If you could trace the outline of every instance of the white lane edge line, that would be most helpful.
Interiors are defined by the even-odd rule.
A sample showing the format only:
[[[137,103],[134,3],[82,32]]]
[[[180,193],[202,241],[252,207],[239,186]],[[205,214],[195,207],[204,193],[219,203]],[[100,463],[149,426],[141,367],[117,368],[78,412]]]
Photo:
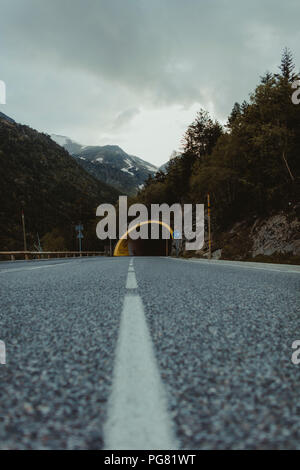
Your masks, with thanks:
[[[112,391],[108,403],[108,416],[104,427],[105,449],[139,450],[176,449],[177,445],[173,432],[173,425],[168,413],[167,401],[164,388],[156,362],[151,337],[147,324],[141,298],[137,295],[125,294],[114,366]]]
[[[55,267],[67,264],[71,264],[68,262],[64,262],[62,263],[57,263],[49,265],[40,266],[36,267],[18,268],[5,269],[1,270],[0,268],[0,275],[1,273],[16,272],[28,271],[32,270],[48,268]]]
[[[282,273],[295,273],[300,274],[300,271],[292,270],[283,270],[277,269],[267,268],[252,266],[246,266],[234,264],[224,263],[212,263],[204,261],[196,260],[188,260],[173,258],[167,258],[176,261],[180,261],[185,262],[187,261],[195,263],[213,266],[226,266],[238,268],[248,269],[252,269],[263,270]]]

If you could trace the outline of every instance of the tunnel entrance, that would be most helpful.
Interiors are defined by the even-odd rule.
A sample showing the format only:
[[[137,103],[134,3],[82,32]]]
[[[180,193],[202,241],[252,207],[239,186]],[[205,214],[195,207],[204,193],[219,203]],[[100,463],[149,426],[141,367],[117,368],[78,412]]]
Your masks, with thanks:
[[[172,248],[173,232],[170,226],[163,222],[150,220],[138,224],[133,227],[124,234],[118,242],[114,251],[114,256],[168,256],[170,253]],[[148,224],[148,240],[141,239],[133,240],[129,234],[143,224]],[[150,238],[151,228],[151,224],[160,224],[160,238],[153,240]],[[170,235],[169,239],[163,238],[163,233],[167,231]]]
[[[171,240],[166,240],[162,239],[156,240],[145,240],[137,239],[139,240],[134,240],[128,239],[128,248],[129,256],[168,256],[170,251],[170,246]]]

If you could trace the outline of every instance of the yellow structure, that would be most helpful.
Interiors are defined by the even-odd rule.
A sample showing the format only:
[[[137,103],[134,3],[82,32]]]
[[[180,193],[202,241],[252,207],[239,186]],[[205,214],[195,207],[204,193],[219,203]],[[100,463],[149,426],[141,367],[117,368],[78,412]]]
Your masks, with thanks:
[[[120,239],[117,244],[114,251],[114,256],[129,256],[129,249],[128,242],[130,238],[130,233],[137,228],[142,225],[149,224],[158,224],[165,227],[169,232],[171,236],[171,240],[173,237],[173,231],[171,227],[167,224],[161,221],[153,220],[147,220],[149,221],[142,222],[137,224],[129,230],[126,231]]]

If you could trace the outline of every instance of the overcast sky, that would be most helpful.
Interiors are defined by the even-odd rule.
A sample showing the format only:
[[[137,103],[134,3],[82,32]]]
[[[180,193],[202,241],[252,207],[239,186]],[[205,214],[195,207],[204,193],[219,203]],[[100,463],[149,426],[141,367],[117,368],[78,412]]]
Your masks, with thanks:
[[[230,112],[235,101],[241,102],[246,99],[266,70],[276,71],[285,45],[293,51],[298,69],[300,65],[300,0],[59,0],[0,0],[0,79],[7,83],[7,105],[0,105],[0,111],[43,132],[66,135],[81,143],[93,145],[118,144],[126,151],[157,165],[164,163],[174,149],[178,149],[182,135],[200,107],[207,109],[214,118],[224,121]]]

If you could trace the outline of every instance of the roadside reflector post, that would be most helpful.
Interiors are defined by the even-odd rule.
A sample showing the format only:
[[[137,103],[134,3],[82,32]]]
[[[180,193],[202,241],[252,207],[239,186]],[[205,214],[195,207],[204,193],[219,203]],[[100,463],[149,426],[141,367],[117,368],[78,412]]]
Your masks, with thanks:
[[[211,212],[210,199],[210,195],[208,192],[207,196],[208,212],[208,233],[209,251],[209,258],[210,260],[212,256],[211,247]]]

